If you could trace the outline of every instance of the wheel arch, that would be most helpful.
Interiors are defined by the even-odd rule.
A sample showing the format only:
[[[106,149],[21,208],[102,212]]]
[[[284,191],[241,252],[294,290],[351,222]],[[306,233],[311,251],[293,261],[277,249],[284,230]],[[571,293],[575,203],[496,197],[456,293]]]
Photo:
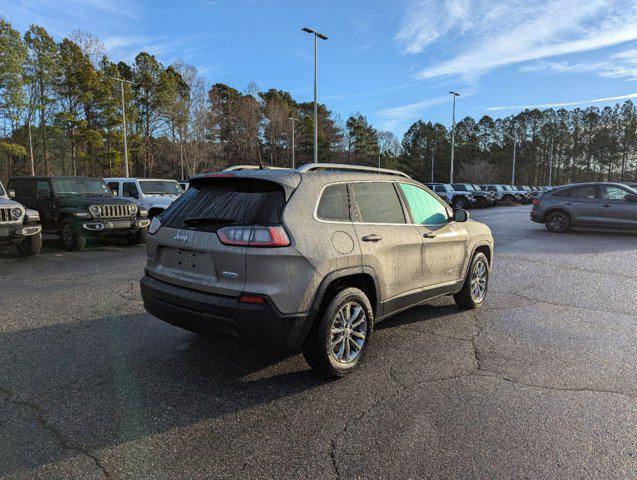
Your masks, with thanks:
[[[311,310],[314,314],[314,322],[320,315],[320,311],[325,303],[325,299],[330,298],[339,291],[349,287],[353,287],[358,288],[364,292],[368,298],[373,310],[375,316],[379,310],[380,300],[379,282],[375,271],[370,267],[353,267],[339,270],[332,272],[326,276],[320,284],[315,295],[312,303]]]

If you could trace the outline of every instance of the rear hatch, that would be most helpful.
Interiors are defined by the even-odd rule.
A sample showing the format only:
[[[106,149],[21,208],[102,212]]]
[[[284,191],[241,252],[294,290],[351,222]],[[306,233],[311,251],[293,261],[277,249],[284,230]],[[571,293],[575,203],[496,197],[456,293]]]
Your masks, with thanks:
[[[218,175],[199,179],[192,182],[190,188],[159,217],[162,227],[153,235],[149,237],[149,256],[147,268],[149,275],[163,281],[184,287],[227,296],[239,296],[246,284],[246,257],[247,241],[253,228],[281,228],[283,210],[291,192],[288,186],[267,180],[239,175]]]

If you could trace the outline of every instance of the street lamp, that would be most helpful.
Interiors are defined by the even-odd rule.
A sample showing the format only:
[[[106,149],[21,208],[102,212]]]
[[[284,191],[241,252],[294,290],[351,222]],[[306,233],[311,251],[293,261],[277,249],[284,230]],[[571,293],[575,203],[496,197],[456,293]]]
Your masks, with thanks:
[[[109,77],[112,79],[120,82],[121,90],[122,114],[123,133],[124,139],[124,155],[125,177],[128,178],[129,176],[128,152],[127,147],[127,132],[125,110],[124,82],[132,85],[134,83],[119,77]]]
[[[291,148],[292,169],[295,169],[295,123],[299,120],[292,117],[288,117],[291,122],[292,143]]]
[[[452,91],[448,92],[451,94],[453,99],[452,116],[452,138],[450,168],[450,183],[453,183],[454,165],[454,158],[455,136],[455,109],[456,97],[460,95],[459,93]]]
[[[317,74],[318,69],[317,48],[317,38],[324,40],[328,40],[328,37],[312,29],[306,27],[301,30],[314,36],[314,162],[318,164],[318,120],[317,97]]]

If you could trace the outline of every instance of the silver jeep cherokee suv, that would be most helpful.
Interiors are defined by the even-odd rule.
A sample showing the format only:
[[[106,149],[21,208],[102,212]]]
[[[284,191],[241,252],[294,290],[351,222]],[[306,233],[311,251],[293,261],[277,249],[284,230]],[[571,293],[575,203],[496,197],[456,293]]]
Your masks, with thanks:
[[[367,349],[375,322],[441,295],[453,295],[458,304],[469,309],[481,306],[485,298],[493,253],[493,239],[488,226],[469,220],[466,210],[453,211],[437,195],[401,172],[330,164],[313,164],[294,170],[246,170],[203,175],[190,179],[190,189],[150,224],[148,243],[148,263],[140,286],[145,308],[150,313],[167,322],[195,332],[232,338],[248,345],[287,350],[302,349],[310,366],[335,378],[346,374],[356,366]]]

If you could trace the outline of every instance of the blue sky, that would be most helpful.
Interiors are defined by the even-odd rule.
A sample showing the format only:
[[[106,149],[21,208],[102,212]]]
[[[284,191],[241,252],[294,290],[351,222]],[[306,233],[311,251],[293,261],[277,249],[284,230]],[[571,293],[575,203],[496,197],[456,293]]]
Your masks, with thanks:
[[[505,116],[527,107],[585,107],[592,104],[602,106],[637,97],[637,2],[633,0],[513,0],[509,1],[461,0],[147,0],[0,0],[0,13],[22,32],[33,22],[42,25],[59,40],[76,29],[88,30],[100,37],[112,59],[129,61],[142,49],[154,54],[166,65],[179,58],[198,67],[210,83],[223,82],[242,90],[252,80],[262,89],[273,87],[289,91],[300,101],[312,99],[313,57],[311,37],[299,29],[310,25],[331,38],[319,43],[319,100],[344,118],[359,110],[378,128],[391,130],[400,137],[417,118],[451,124],[451,99],[448,90],[458,90],[457,117]]]

